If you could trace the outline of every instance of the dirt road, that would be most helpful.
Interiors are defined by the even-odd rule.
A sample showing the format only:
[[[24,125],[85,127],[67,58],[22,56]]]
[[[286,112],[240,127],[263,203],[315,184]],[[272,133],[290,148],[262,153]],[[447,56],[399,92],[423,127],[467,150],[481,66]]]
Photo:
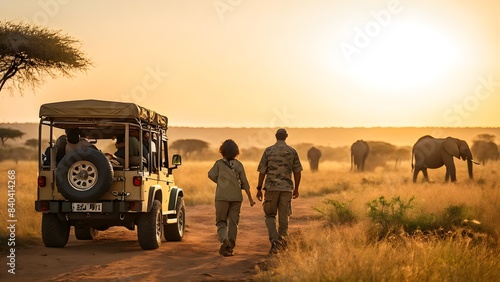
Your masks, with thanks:
[[[182,242],[162,242],[160,249],[149,251],[142,250],[137,241],[136,231],[131,231],[121,227],[115,227],[101,233],[92,241],[77,241],[71,233],[69,243],[62,249],[44,247],[42,243],[28,248],[19,247],[16,251],[16,275],[8,274],[5,264],[0,274],[0,281],[77,281],[94,280],[110,281],[202,281],[217,280],[238,281],[251,280],[259,267],[265,264],[269,247],[262,209],[259,203],[251,208],[245,199],[242,209],[237,244],[234,257],[223,257],[218,254],[218,244],[214,219],[214,205],[187,206],[187,225],[185,237]],[[321,198],[300,198],[293,201],[293,213],[290,224],[290,232],[305,230],[311,217],[317,214],[311,207],[317,206]]]

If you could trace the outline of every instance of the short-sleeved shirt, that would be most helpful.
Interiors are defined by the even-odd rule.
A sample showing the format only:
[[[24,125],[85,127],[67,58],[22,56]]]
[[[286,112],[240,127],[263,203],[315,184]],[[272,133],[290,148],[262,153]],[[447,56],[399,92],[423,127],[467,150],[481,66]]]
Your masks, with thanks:
[[[271,191],[293,191],[294,187],[292,179],[292,173],[299,172],[303,170],[297,151],[292,147],[286,144],[285,140],[278,140],[275,144],[265,149],[257,169],[261,173],[266,174],[264,189]]]
[[[248,189],[250,188],[243,165],[241,162],[235,159],[229,161],[225,159],[218,159],[208,173],[208,177],[217,184],[215,195],[215,201],[243,201],[242,193],[242,189]]]

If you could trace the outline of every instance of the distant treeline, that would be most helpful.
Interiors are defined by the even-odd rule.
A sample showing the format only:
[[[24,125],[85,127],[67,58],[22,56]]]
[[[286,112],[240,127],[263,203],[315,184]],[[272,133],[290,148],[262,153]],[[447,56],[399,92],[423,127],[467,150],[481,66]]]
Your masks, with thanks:
[[[396,162],[410,160],[411,147],[398,147],[389,143],[373,141],[367,141],[370,145],[370,155],[367,160],[366,169],[372,169],[378,166],[384,166],[388,162],[392,162],[393,166]],[[180,153],[185,161],[208,161],[215,160],[221,157],[218,148],[210,147],[207,142],[202,140],[190,139],[178,140],[170,144],[170,154]],[[38,155],[37,140],[31,139],[23,144],[15,144],[15,142],[11,142],[0,147],[0,160],[12,160],[16,161],[25,160],[38,160]],[[350,150],[349,146],[339,147],[315,146],[322,154],[320,162],[325,161],[350,162]],[[241,153],[239,159],[243,161],[259,161],[265,148],[250,147],[248,148],[240,148]],[[294,146],[299,154],[304,166],[307,166],[307,151],[315,145],[308,143],[301,143]],[[43,153],[45,148],[41,148]]]
[[[0,149],[0,161],[5,160],[37,160],[42,157],[38,153],[38,140],[33,138],[19,142],[24,133],[18,130],[8,129],[4,129],[0,134],[2,141]],[[397,166],[402,162],[411,162],[411,146],[399,146],[383,141],[366,141],[371,149],[365,164],[365,170],[372,170],[379,166]],[[180,153],[185,161],[210,161],[215,160],[221,157],[217,147],[210,146],[209,142],[198,139],[182,139],[174,141],[169,144],[169,148],[170,154]],[[292,145],[298,152],[304,166],[307,166],[307,151],[313,147],[319,149],[321,153],[320,163],[324,161],[346,162],[350,162],[350,146],[345,146],[333,147],[320,145],[316,145],[312,143],[301,143]],[[490,134],[479,134],[472,140],[471,149],[475,160],[484,163],[488,161],[496,161],[499,156],[499,151],[498,146],[495,142],[495,136]],[[265,148],[266,147],[240,146],[240,154],[239,159],[243,161],[259,161]],[[42,142],[42,153],[48,145],[48,139]]]
[[[399,147],[386,142],[376,141],[367,141],[370,147],[370,153],[366,163],[366,169],[371,170],[378,166],[392,165],[396,165],[402,161],[410,161],[411,157],[411,147],[407,146]],[[185,160],[205,161],[214,160],[221,157],[217,148],[209,147],[208,143],[202,140],[192,139],[186,139],[173,142],[170,146],[170,154],[177,153],[182,155]],[[321,155],[320,162],[325,161],[350,162],[350,146],[333,147],[325,146],[316,146],[311,143],[300,143],[293,146],[297,151],[302,162],[303,166],[307,166],[307,152],[310,148],[315,147],[321,151]],[[259,161],[265,148],[255,147],[240,147],[241,152],[239,159],[243,161]]]

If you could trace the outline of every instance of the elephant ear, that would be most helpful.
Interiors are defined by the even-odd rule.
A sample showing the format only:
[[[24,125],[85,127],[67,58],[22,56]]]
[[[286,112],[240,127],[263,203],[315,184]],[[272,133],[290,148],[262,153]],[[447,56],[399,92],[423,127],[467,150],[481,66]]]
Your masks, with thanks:
[[[460,156],[459,153],[459,146],[457,141],[453,139],[449,138],[447,138],[443,143],[443,147],[446,152],[457,158],[461,157]]]

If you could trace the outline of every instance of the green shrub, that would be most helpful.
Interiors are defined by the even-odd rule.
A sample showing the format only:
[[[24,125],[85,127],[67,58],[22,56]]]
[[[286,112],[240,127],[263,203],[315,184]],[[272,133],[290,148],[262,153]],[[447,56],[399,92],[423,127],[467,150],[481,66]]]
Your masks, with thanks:
[[[389,202],[383,195],[366,204],[369,208],[368,215],[373,224],[368,231],[370,239],[380,240],[395,235],[436,235],[439,237],[446,237],[465,236],[483,241],[493,239],[496,234],[484,226],[472,215],[471,210],[464,204],[447,206],[443,213],[438,215],[422,213],[412,217],[408,216],[407,211],[413,207],[412,203],[415,197],[411,197],[406,203],[399,196],[392,198]]]
[[[405,225],[405,232],[410,234],[421,233],[431,233],[440,228],[438,217],[434,214],[420,214],[412,218],[407,218]]]
[[[335,225],[348,225],[353,224],[357,222],[357,218],[354,213],[349,207],[352,200],[348,202],[340,202],[336,200],[329,199],[322,201],[326,205],[324,209],[313,208],[320,213],[323,219],[325,219],[325,226],[332,227]]]
[[[403,230],[405,230],[405,226],[407,222],[407,212],[412,206],[411,204],[415,198],[413,195],[406,203],[399,197],[394,197],[389,201],[386,200],[385,196],[379,196],[378,198],[367,203],[368,209],[368,216],[374,224],[371,230],[371,235],[376,237],[377,239],[381,239],[391,235],[399,233]]]
[[[462,236],[466,236],[473,239],[473,241],[490,241],[494,243],[499,239],[495,230],[495,229],[490,226],[482,224],[478,219],[477,215],[473,213],[473,209],[469,208],[466,204],[461,204],[459,205],[451,205],[447,207],[441,217],[440,224],[440,231],[452,234],[459,234]]]
[[[445,229],[446,230],[452,229],[452,227],[456,226],[460,226],[464,220],[468,219],[469,215],[469,209],[465,204],[461,204],[459,205],[451,205],[446,208],[442,216],[441,223],[441,227]]]

